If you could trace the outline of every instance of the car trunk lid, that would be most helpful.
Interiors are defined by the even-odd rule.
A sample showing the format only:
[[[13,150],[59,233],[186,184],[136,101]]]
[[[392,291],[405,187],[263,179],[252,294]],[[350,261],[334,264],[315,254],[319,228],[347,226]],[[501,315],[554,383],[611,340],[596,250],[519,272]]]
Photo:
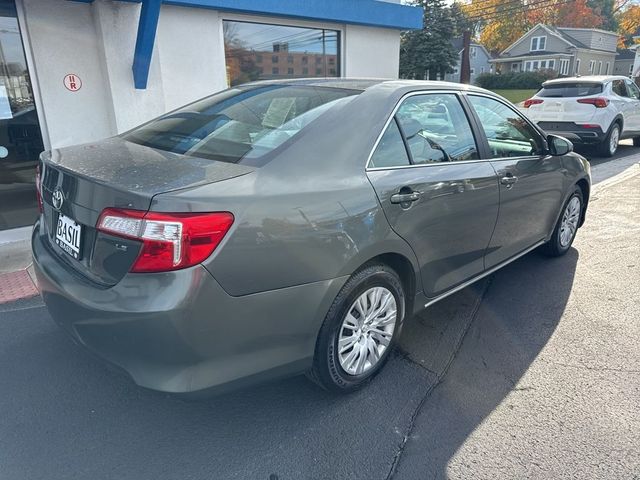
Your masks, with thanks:
[[[115,284],[129,271],[142,246],[139,241],[106,234],[97,230],[96,225],[101,212],[106,208],[120,208],[147,211],[155,195],[222,181],[252,172],[254,168],[245,166],[166,152],[129,142],[117,137],[102,142],[53,150],[42,155],[43,235],[47,236],[48,244],[61,261],[90,281],[107,286]],[[176,204],[176,212],[182,208]]]

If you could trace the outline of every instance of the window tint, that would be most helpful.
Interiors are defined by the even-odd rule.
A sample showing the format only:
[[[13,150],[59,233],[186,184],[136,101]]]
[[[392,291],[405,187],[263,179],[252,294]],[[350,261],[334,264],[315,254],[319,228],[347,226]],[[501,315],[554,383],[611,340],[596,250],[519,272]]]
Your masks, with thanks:
[[[614,80],[612,83],[612,91],[619,96],[624,97],[628,97],[627,89],[626,89],[624,80]]]
[[[415,164],[419,164],[448,161],[456,161],[478,159],[477,147],[467,118],[456,95],[452,94],[427,94],[409,97],[398,109],[396,116],[410,151],[411,160]]]
[[[329,108],[339,108],[360,92],[356,90],[305,86],[279,85],[266,85],[257,87],[242,87],[224,91],[162,116],[124,134],[123,138],[132,142],[166,151],[225,162],[262,165],[258,159],[291,138]]]
[[[370,167],[386,167],[405,166],[410,164],[407,152],[395,119],[393,119],[390,123],[377,146],[371,158]]]
[[[492,98],[469,95],[469,99],[478,115],[486,135],[491,150],[492,158],[513,157],[537,155],[542,152],[542,143],[540,134],[520,115],[502,103]]]
[[[603,88],[602,84],[596,83],[583,83],[585,82],[568,83],[551,84],[543,87],[535,96],[547,98],[578,97],[596,95],[602,93]],[[567,62],[567,69],[568,67],[568,60]]]

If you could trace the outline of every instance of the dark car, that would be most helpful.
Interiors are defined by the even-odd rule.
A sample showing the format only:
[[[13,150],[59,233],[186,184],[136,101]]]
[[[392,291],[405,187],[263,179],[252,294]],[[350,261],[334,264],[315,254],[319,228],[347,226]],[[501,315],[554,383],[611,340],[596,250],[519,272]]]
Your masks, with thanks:
[[[39,184],[42,212],[32,234],[33,255],[40,291],[53,318],[83,346],[128,372],[138,385],[167,392],[190,392],[234,386],[260,380],[305,372],[323,387],[347,392],[362,385],[380,370],[397,340],[404,319],[540,246],[550,255],[564,255],[584,221],[590,188],[589,165],[564,138],[545,135],[503,98],[479,88],[438,82],[317,79],[254,83],[226,90],[163,116],[122,135],[96,143],[53,150],[41,155]]]

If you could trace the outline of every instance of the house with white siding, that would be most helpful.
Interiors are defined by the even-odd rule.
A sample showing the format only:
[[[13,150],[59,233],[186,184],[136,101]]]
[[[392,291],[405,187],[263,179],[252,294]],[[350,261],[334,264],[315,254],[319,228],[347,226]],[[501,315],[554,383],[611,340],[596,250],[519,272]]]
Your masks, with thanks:
[[[618,33],[598,29],[554,27],[538,24],[526,33],[491,61],[499,72],[532,71],[543,69],[549,69],[556,70],[560,76],[585,75],[605,75],[612,74],[617,53]]]

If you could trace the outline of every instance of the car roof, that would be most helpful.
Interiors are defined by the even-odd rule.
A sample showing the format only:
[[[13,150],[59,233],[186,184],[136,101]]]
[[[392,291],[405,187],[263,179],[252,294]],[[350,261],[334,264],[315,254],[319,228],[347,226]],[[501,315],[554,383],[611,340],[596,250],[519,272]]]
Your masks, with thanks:
[[[570,77],[560,78],[544,81],[543,86],[556,84],[567,83],[578,83],[582,82],[589,83],[605,83],[614,80],[624,80],[629,79],[625,76],[613,75],[591,75],[589,76],[584,76]]]
[[[406,80],[381,79],[377,78],[347,78],[304,78],[273,80],[265,80],[244,84],[241,86],[266,85],[318,86],[319,87],[342,88],[359,90],[363,91],[376,86],[383,85],[387,88],[400,89],[413,88],[417,90],[434,90],[441,89],[486,92],[486,90],[473,86],[464,84],[440,81]]]

